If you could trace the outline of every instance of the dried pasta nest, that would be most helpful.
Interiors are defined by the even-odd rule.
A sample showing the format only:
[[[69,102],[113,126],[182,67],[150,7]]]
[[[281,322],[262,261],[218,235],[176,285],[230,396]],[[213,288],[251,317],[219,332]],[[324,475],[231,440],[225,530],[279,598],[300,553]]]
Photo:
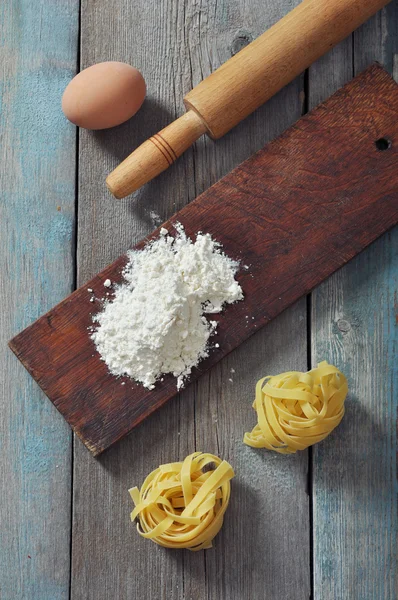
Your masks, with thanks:
[[[255,448],[266,448],[284,454],[294,453],[298,450],[302,450],[326,438],[340,422],[344,414],[344,403],[348,390],[347,381],[344,375],[334,366],[324,361],[315,368],[306,373],[293,371],[274,376],[265,377],[257,382],[256,388],[255,399],[253,406],[257,413],[258,422],[251,432],[244,435],[244,443]]]
[[[142,537],[150,539],[160,545],[169,548],[187,548],[195,551],[212,547],[213,539],[222,526],[225,511],[228,505],[230,496],[230,480],[235,474],[229,463],[211,454],[196,452],[186,457],[184,461],[162,465],[147,476],[140,490],[136,487],[128,490],[135,504],[135,508],[131,514],[131,520],[137,522],[137,530]]]

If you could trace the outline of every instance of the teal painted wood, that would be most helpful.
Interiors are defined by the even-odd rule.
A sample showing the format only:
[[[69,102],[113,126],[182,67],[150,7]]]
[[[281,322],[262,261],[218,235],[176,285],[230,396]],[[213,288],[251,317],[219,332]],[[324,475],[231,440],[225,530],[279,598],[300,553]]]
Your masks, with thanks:
[[[397,453],[398,367],[397,363],[398,335],[397,295],[398,285],[398,228],[394,229],[313,292],[312,329],[313,364],[325,358],[337,365],[348,377],[350,390],[346,415],[340,427],[324,442],[313,448],[314,600],[389,600],[398,597],[396,572],[398,528],[397,511]],[[398,4],[393,2],[356,33],[353,38],[338,48],[310,70],[310,96],[312,104],[316,104],[349,78],[376,59],[392,71],[398,52],[397,24]],[[354,47],[354,64],[351,58]]]
[[[0,303],[0,578],[0,596],[2,600],[57,600],[69,598],[70,495],[71,471],[71,435],[66,424],[7,348],[7,341],[70,292],[73,286],[73,273],[75,174],[75,129],[67,123],[60,109],[61,93],[76,69],[79,1],[75,0],[7,0],[0,3]]]

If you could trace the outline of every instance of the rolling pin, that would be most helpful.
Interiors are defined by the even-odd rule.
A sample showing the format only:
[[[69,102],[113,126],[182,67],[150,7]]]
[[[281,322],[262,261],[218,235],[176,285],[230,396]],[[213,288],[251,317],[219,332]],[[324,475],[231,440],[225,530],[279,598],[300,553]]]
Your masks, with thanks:
[[[131,154],[107,177],[106,185],[116,198],[123,198],[139,188],[165,170],[204,133],[215,139],[220,138],[343,39],[391,0],[305,0],[263,34],[222,65],[187,94],[184,99],[186,113],[142,144]]]

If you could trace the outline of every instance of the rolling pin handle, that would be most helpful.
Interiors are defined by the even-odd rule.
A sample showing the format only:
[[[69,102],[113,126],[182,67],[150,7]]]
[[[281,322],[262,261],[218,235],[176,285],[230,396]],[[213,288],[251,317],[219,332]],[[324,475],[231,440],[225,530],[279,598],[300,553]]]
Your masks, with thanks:
[[[118,199],[123,198],[135,191],[165,170],[207,130],[206,126],[198,114],[190,109],[188,112],[143,143],[118,166],[106,179],[106,184],[111,193]]]

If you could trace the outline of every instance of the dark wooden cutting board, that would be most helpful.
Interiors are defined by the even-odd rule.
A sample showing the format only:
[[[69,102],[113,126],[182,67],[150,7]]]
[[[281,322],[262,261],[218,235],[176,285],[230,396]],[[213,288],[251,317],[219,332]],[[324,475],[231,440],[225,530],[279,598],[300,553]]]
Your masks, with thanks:
[[[209,232],[222,243],[227,254],[242,261],[249,269],[242,268],[237,276],[245,295],[244,301],[228,307],[220,317],[217,339],[219,345],[191,376],[192,381],[303,295],[307,293],[386,231],[398,222],[398,86],[379,65],[373,65],[258,153],[242,164],[164,224],[173,233],[173,223],[181,221],[190,237],[200,231]],[[151,391],[127,379],[118,379],[110,375],[96,352],[87,330],[101,305],[91,302],[87,288],[92,288],[98,297],[103,297],[105,278],[118,283],[127,257],[123,256],[10,341],[11,348],[92,453],[98,455],[129,432],[141,421],[176,393],[175,379],[168,377]],[[156,230],[148,239],[159,236]],[[145,240],[136,247],[143,248]]]

